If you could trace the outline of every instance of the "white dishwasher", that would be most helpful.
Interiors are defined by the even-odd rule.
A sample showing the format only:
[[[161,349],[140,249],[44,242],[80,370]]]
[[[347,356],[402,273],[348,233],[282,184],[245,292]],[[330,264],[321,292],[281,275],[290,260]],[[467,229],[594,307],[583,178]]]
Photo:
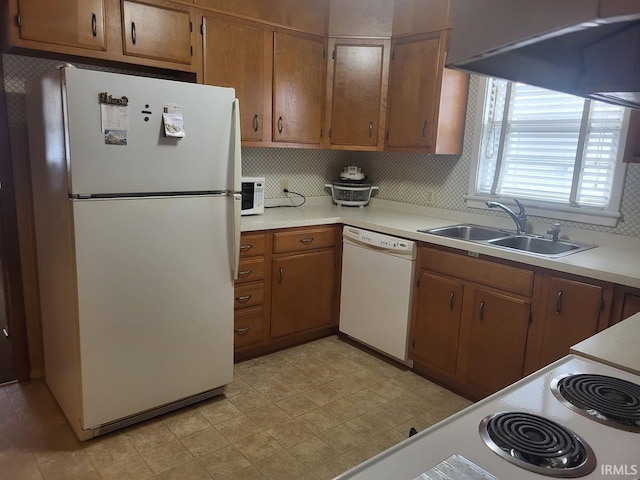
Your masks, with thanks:
[[[344,226],[343,231],[343,248],[340,321],[339,330],[350,337],[406,364],[410,364],[408,352],[413,276],[416,254],[415,242],[349,226]]]

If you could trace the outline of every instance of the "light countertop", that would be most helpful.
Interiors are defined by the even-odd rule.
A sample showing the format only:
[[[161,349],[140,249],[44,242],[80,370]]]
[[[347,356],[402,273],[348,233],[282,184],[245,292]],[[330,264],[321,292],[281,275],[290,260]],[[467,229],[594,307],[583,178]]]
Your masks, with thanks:
[[[635,374],[640,375],[640,341],[640,312],[573,346],[570,352],[622,369]]]
[[[364,208],[338,206],[331,204],[329,196],[311,199],[303,207],[289,208],[268,208],[263,215],[243,216],[241,222],[242,232],[340,223],[414,240],[456,248],[485,255],[615,283],[640,288],[640,238],[590,232],[562,227],[561,238],[567,235],[569,239],[598,244],[598,248],[591,249],[556,259],[547,258],[493,246],[421,233],[418,229],[428,229],[461,223],[472,223],[514,230],[513,222],[509,218],[492,215],[478,215],[461,212],[423,207],[375,199]],[[536,234],[547,232],[535,230],[549,227],[532,223]]]

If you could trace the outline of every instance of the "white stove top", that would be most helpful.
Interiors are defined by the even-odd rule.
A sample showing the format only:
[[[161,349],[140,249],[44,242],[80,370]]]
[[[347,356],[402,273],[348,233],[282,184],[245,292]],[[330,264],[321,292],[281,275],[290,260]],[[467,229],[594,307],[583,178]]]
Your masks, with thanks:
[[[569,355],[537,372],[391,448],[341,475],[338,480],[390,479],[399,480],[416,478],[452,455],[461,455],[500,480],[517,480],[555,478],[528,471],[505,460],[491,450],[482,440],[479,433],[479,424],[485,416],[501,412],[525,412],[544,417],[572,430],[589,444],[595,453],[597,465],[594,471],[580,479],[615,479],[636,480],[640,478],[640,433],[629,432],[608,426],[576,413],[561,403],[552,393],[550,386],[554,378],[562,375],[586,373],[605,375],[640,384],[640,376],[573,355]]]

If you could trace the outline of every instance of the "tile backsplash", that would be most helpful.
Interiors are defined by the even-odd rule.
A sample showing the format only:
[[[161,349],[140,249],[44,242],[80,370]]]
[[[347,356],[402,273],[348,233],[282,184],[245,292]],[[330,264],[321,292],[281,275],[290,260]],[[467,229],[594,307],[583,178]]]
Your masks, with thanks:
[[[463,154],[459,156],[380,152],[364,152],[279,148],[243,148],[243,176],[265,176],[267,185],[266,198],[274,198],[284,196],[279,190],[281,180],[286,178],[290,190],[298,192],[306,196],[329,196],[329,191],[323,185],[336,179],[345,165],[359,165],[367,175],[372,184],[380,186],[376,196],[383,199],[452,210],[497,215],[492,211],[468,209],[462,196],[467,194],[478,89],[478,79],[473,77],[470,86]],[[24,81],[50,70],[62,62],[29,57],[4,54],[3,59],[10,125],[21,125],[26,124],[24,104]],[[622,203],[622,217],[615,228],[563,221],[563,224],[577,228],[640,237],[640,164],[629,164]],[[77,67],[129,73],[122,70],[85,65]],[[543,222],[553,223],[553,219],[538,219]]]

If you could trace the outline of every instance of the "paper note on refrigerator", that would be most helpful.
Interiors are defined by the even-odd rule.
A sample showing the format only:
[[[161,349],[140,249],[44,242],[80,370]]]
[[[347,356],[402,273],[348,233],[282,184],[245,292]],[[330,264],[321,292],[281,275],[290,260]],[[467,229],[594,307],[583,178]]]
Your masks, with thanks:
[[[182,106],[175,104],[165,104],[163,107],[163,120],[165,136],[182,138],[185,137],[183,113]]]
[[[128,106],[105,104],[100,104],[101,110],[101,117],[102,131],[104,134],[105,144],[114,145],[127,145],[127,137],[129,126]]]

